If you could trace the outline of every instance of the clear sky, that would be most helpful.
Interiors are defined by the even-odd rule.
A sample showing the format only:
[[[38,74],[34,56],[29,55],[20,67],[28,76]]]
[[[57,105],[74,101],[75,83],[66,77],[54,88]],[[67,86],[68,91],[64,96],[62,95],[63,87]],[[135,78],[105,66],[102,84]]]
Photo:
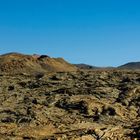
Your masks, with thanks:
[[[36,53],[41,54],[45,54],[49,55],[53,57],[62,57],[72,63],[85,63],[94,65],[99,66],[115,66],[123,64],[130,61],[140,61],[140,0],[0,0],[0,54],[11,52],[18,52],[30,54]]]

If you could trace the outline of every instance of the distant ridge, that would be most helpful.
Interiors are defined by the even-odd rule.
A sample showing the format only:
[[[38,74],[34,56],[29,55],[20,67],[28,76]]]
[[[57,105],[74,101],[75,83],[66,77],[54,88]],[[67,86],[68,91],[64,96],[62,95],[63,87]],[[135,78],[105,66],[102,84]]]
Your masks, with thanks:
[[[91,70],[108,70],[115,69],[115,67],[99,67],[86,64],[80,63],[82,64],[75,64],[76,67],[80,69]]]
[[[80,63],[82,64],[76,64],[74,65],[80,69],[98,69],[99,67],[94,66],[86,64]]]
[[[69,63],[62,58],[52,58],[47,55],[36,55],[38,54],[31,55],[27,55],[19,53],[11,52],[13,53],[9,53],[1,55],[0,56],[0,72],[18,73],[23,72],[27,73],[38,72],[44,72],[53,71],[55,72],[74,71],[78,69],[73,65]]]
[[[118,68],[123,69],[140,69],[140,62],[130,62],[128,63],[127,63],[118,67]]]
[[[140,62],[130,62],[128,63],[127,63],[123,65],[116,67],[99,67],[86,64],[80,63],[82,64],[74,64],[77,68],[82,69],[93,70],[96,69],[94,70],[98,69],[102,69],[100,70],[105,69],[107,70],[108,68],[109,70],[112,69],[131,69],[135,70],[136,69],[140,69]]]

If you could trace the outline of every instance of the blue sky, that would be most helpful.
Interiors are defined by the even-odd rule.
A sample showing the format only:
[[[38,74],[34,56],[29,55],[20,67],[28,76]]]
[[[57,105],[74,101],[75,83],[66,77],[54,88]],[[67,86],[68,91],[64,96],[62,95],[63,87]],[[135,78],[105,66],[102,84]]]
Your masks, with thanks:
[[[72,63],[85,63],[98,66],[117,66],[125,63],[131,61],[140,61],[140,0],[72,0],[0,0],[0,54],[11,52],[18,52],[30,54],[36,53],[41,54],[45,54],[49,55],[53,57],[62,57]]]

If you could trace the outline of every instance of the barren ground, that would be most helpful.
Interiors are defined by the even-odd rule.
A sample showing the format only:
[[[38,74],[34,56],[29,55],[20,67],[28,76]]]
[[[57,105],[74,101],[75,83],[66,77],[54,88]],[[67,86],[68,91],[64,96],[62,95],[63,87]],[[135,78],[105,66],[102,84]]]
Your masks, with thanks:
[[[27,140],[31,139],[44,140],[105,140],[130,140],[135,138],[140,139],[140,71],[98,70],[100,71],[87,71],[67,72],[47,73],[43,75],[38,73],[30,75],[25,73],[21,74],[12,74],[4,73],[0,75],[0,140]]]

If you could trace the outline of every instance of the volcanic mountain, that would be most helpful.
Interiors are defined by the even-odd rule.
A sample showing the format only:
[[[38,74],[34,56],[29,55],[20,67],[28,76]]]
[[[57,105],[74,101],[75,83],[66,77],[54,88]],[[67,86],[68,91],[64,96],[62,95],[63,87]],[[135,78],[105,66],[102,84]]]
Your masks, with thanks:
[[[140,62],[130,62],[128,63],[120,66],[117,68],[126,69],[140,69]]]
[[[46,55],[26,55],[18,53],[7,53],[9,54],[0,55],[0,72],[10,72],[14,73],[27,72],[27,73],[32,72],[45,72],[52,71],[56,72],[69,71],[75,71],[77,68],[73,65],[67,62],[62,58],[52,58]]]
[[[94,66],[86,64],[80,63],[82,64],[76,64],[74,65],[80,69],[99,69],[99,67]]]

